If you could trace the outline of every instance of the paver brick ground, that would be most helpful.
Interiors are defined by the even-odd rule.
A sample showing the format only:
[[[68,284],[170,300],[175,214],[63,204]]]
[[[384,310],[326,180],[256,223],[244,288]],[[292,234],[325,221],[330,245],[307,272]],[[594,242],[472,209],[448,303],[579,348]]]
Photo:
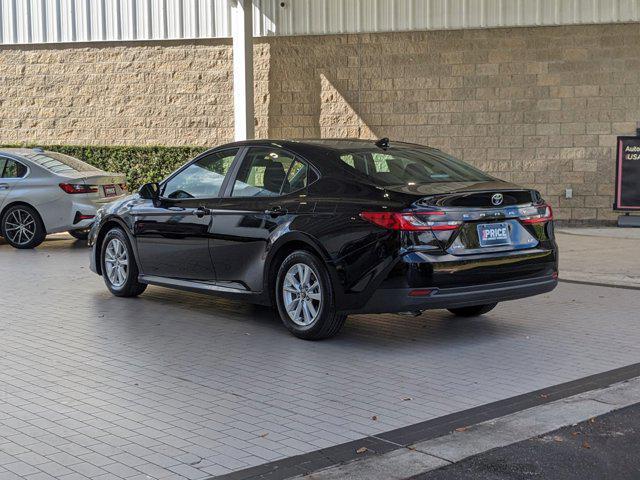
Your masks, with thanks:
[[[0,478],[55,478],[192,479],[205,478],[349,441],[640,361],[640,296],[637,291],[563,283],[551,294],[502,304],[484,318],[456,319],[445,311],[429,312],[416,318],[387,315],[350,316],[342,335],[329,341],[305,342],[290,336],[269,309],[153,287],[136,300],[111,297],[100,279],[88,270],[88,249],[80,243],[56,235],[35,251],[17,251],[0,242]]]
[[[640,287],[640,229],[636,228],[565,228],[557,230],[557,237],[560,250],[560,269],[562,278],[572,280]]]

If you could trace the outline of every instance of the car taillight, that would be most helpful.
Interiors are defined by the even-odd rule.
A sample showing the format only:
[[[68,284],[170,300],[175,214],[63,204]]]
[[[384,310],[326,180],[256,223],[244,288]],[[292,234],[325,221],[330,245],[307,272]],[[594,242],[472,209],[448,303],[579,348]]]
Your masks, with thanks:
[[[542,223],[547,222],[553,220],[553,214],[552,209],[550,205],[544,204],[546,205],[527,207],[520,209],[520,219],[523,224],[531,224]]]
[[[95,186],[82,184],[60,183],[59,185],[62,190],[69,194],[81,194],[94,193],[98,192],[98,188]]]
[[[78,211],[75,215],[73,223],[74,225],[80,222],[80,221],[89,220],[95,218],[95,215],[82,214],[82,213]]]
[[[432,289],[416,289],[409,291],[408,295],[414,297],[425,296],[429,296],[435,291]]]
[[[392,230],[411,231],[435,231],[456,230],[462,222],[458,221],[438,221],[439,216],[445,215],[445,212],[414,212],[410,213],[404,212],[363,212],[359,214],[361,218],[381,227]]]

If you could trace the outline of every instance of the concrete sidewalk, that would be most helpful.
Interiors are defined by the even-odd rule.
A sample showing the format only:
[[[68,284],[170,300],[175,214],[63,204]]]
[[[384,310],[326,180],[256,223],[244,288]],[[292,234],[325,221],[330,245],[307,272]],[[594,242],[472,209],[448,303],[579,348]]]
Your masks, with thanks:
[[[505,447],[492,450],[446,467],[413,477],[409,480],[490,480],[524,478],[541,478],[547,480],[599,480],[603,479],[636,480],[640,477],[640,456],[638,450],[640,443],[640,403],[567,427]]]
[[[431,478],[429,472],[435,473],[444,467],[454,467],[462,461],[487,452],[513,445],[564,427],[577,424],[638,403],[640,391],[640,377],[604,388],[583,393],[478,424],[460,428],[450,434],[414,444],[408,448],[402,448],[380,455],[372,456],[297,477],[291,480],[370,480],[374,479],[401,480],[412,478]],[[440,475],[434,478],[459,478],[459,476]],[[503,475],[489,478],[505,478]]]
[[[624,228],[559,228],[555,230],[560,251],[560,279],[587,282],[624,286],[640,287],[640,229]]]

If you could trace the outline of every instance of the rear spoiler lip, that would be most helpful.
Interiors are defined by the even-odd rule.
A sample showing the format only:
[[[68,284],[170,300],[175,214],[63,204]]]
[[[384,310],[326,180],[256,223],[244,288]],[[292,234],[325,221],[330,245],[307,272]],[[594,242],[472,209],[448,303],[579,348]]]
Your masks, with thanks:
[[[60,177],[64,179],[64,183],[82,183],[88,185],[105,185],[126,183],[126,174],[112,173],[108,172],[96,174],[83,174],[80,171],[79,174],[74,176],[68,176]]]
[[[528,191],[533,191],[533,189],[508,182],[499,181],[493,182],[427,182],[381,186],[382,185],[371,185],[379,190],[383,190],[391,194],[397,194],[411,197],[417,199],[434,196],[460,194],[458,195],[486,192]]]
[[[512,188],[505,188],[503,189],[489,189],[462,191],[454,191],[447,193],[441,193],[423,196],[412,203],[410,208],[415,209],[452,210],[479,210],[513,208],[525,206],[541,204],[543,200],[539,193],[535,189],[520,188],[516,189]],[[509,193],[507,192],[529,193],[529,199],[516,203],[493,205],[466,206],[464,205],[439,205],[435,202],[440,199],[455,198],[462,198],[470,195],[479,194]]]

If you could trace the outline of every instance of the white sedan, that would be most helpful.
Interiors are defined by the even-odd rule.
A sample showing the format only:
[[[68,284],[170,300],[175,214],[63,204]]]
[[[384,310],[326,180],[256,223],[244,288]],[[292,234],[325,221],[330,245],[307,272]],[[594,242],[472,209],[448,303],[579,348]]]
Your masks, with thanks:
[[[44,241],[47,234],[67,231],[77,239],[86,239],[98,208],[127,194],[124,174],[108,173],[70,156],[37,148],[9,148],[0,150],[0,233],[11,246],[21,249],[34,248]]]

